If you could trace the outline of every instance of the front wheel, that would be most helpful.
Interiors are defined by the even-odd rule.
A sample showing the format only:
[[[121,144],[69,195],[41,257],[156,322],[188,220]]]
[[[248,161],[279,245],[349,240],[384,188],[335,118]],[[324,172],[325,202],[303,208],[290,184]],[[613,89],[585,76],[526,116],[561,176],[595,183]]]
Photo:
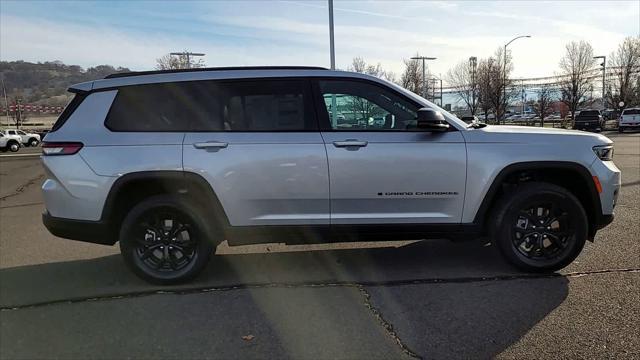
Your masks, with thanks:
[[[130,211],[123,222],[120,233],[120,248],[125,261],[135,274],[148,282],[165,285],[185,282],[197,276],[205,267],[214,249],[211,232],[203,216],[204,212],[184,199],[174,196],[162,195],[152,197],[141,202]]]
[[[584,246],[588,234],[587,223],[587,216],[579,200],[566,189],[553,184],[545,183],[526,183],[518,186],[517,191],[505,195],[498,206],[492,230],[492,237],[506,260],[519,269],[530,272],[551,272],[563,268],[572,262],[579,254]]]

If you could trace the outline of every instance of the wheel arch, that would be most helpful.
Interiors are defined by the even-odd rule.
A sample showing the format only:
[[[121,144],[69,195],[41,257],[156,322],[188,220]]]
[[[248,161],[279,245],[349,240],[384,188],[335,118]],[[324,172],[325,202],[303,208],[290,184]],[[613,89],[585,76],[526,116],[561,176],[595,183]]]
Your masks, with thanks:
[[[511,187],[516,187],[520,182],[535,181],[546,181],[563,187],[575,195],[580,201],[587,214],[589,222],[589,239],[592,240],[597,230],[597,226],[602,216],[600,197],[593,179],[592,175],[586,167],[578,163],[565,161],[536,161],[513,163],[503,168],[495,177],[474,217],[474,223],[483,225],[485,229],[493,211],[499,200]],[[576,181],[575,177],[581,181]]]
[[[201,175],[190,172],[167,170],[159,171],[145,171],[129,173],[118,178],[113,184],[105,201],[100,221],[107,223],[111,229],[117,230],[129,210],[140,201],[151,196],[163,194],[177,194],[185,197],[185,201],[191,201],[211,212],[215,219],[220,222],[220,225],[226,228],[229,222],[217,195],[210,185]]]

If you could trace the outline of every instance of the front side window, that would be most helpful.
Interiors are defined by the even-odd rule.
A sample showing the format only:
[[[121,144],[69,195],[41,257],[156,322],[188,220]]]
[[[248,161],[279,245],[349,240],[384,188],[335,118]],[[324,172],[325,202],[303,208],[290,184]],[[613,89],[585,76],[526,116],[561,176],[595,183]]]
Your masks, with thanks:
[[[415,131],[418,106],[388,90],[376,85],[360,81],[344,80],[328,80],[319,82],[319,86],[331,125],[331,129],[340,131]]]
[[[16,132],[20,135],[25,135],[27,134],[23,131],[19,130]]]

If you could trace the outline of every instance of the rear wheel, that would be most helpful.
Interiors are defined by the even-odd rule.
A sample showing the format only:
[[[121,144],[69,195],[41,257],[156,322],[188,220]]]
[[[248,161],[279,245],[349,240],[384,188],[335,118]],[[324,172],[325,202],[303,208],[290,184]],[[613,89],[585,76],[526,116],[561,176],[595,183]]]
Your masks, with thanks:
[[[578,256],[584,246],[587,236],[587,216],[579,200],[566,189],[552,184],[544,183],[528,183],[518,186],[517,191],[505,196],[498,206],[492,236],[502,254],[506,260],[521,270],[532,272],[549,272],[558,270],[568,265]]]
[[[152,197],[143,201],[132,209],[126,217],[121,228],[120,237],[120,244],[121,252],[128,266],[140,277],[148,282],[160,284],[173,284],[187,281],[198,275],[205,267],[214,249],[213,234],[202,216],[204,212],[184,199],[174,196],[163,195]]]
[[[15,141],[11,141],[7,146],[8,148],[11,152],[15,152],[19,151],[20,147],[19,143]]]
[[[33,138],[29,140],[28,144],[32,147],[36,147],[39,143],[39,141],[35,138]]]

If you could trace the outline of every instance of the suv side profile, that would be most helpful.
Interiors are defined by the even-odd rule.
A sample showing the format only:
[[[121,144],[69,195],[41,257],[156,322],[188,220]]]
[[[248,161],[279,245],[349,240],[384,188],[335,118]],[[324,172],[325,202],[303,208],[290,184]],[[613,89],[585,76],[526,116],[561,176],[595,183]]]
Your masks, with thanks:
[[[602,135],[567,130],[465,123],[430,102],[394,84],[362,74],[305,67],[255,67],[143,72],[113,75],[69,88],[76,94],[43,142],[43,164],[48,177],[42,186],[46,207],[42,221],[53,235],[112,246],[118,241],[126,263],[137,275],[150,282],[166,284],[188,281],[203,269],[218,243],[226,239],[232,245],[265,242],[310,243],[315,242],[429,238],[474,239],[488,234],[509,262],[524,271],[542,272],[560,270],[578,256],[588,238],[593,241],[596,231],[613,221],[613,212],[620,185],[620,172],[612,161],[613,143]]]

